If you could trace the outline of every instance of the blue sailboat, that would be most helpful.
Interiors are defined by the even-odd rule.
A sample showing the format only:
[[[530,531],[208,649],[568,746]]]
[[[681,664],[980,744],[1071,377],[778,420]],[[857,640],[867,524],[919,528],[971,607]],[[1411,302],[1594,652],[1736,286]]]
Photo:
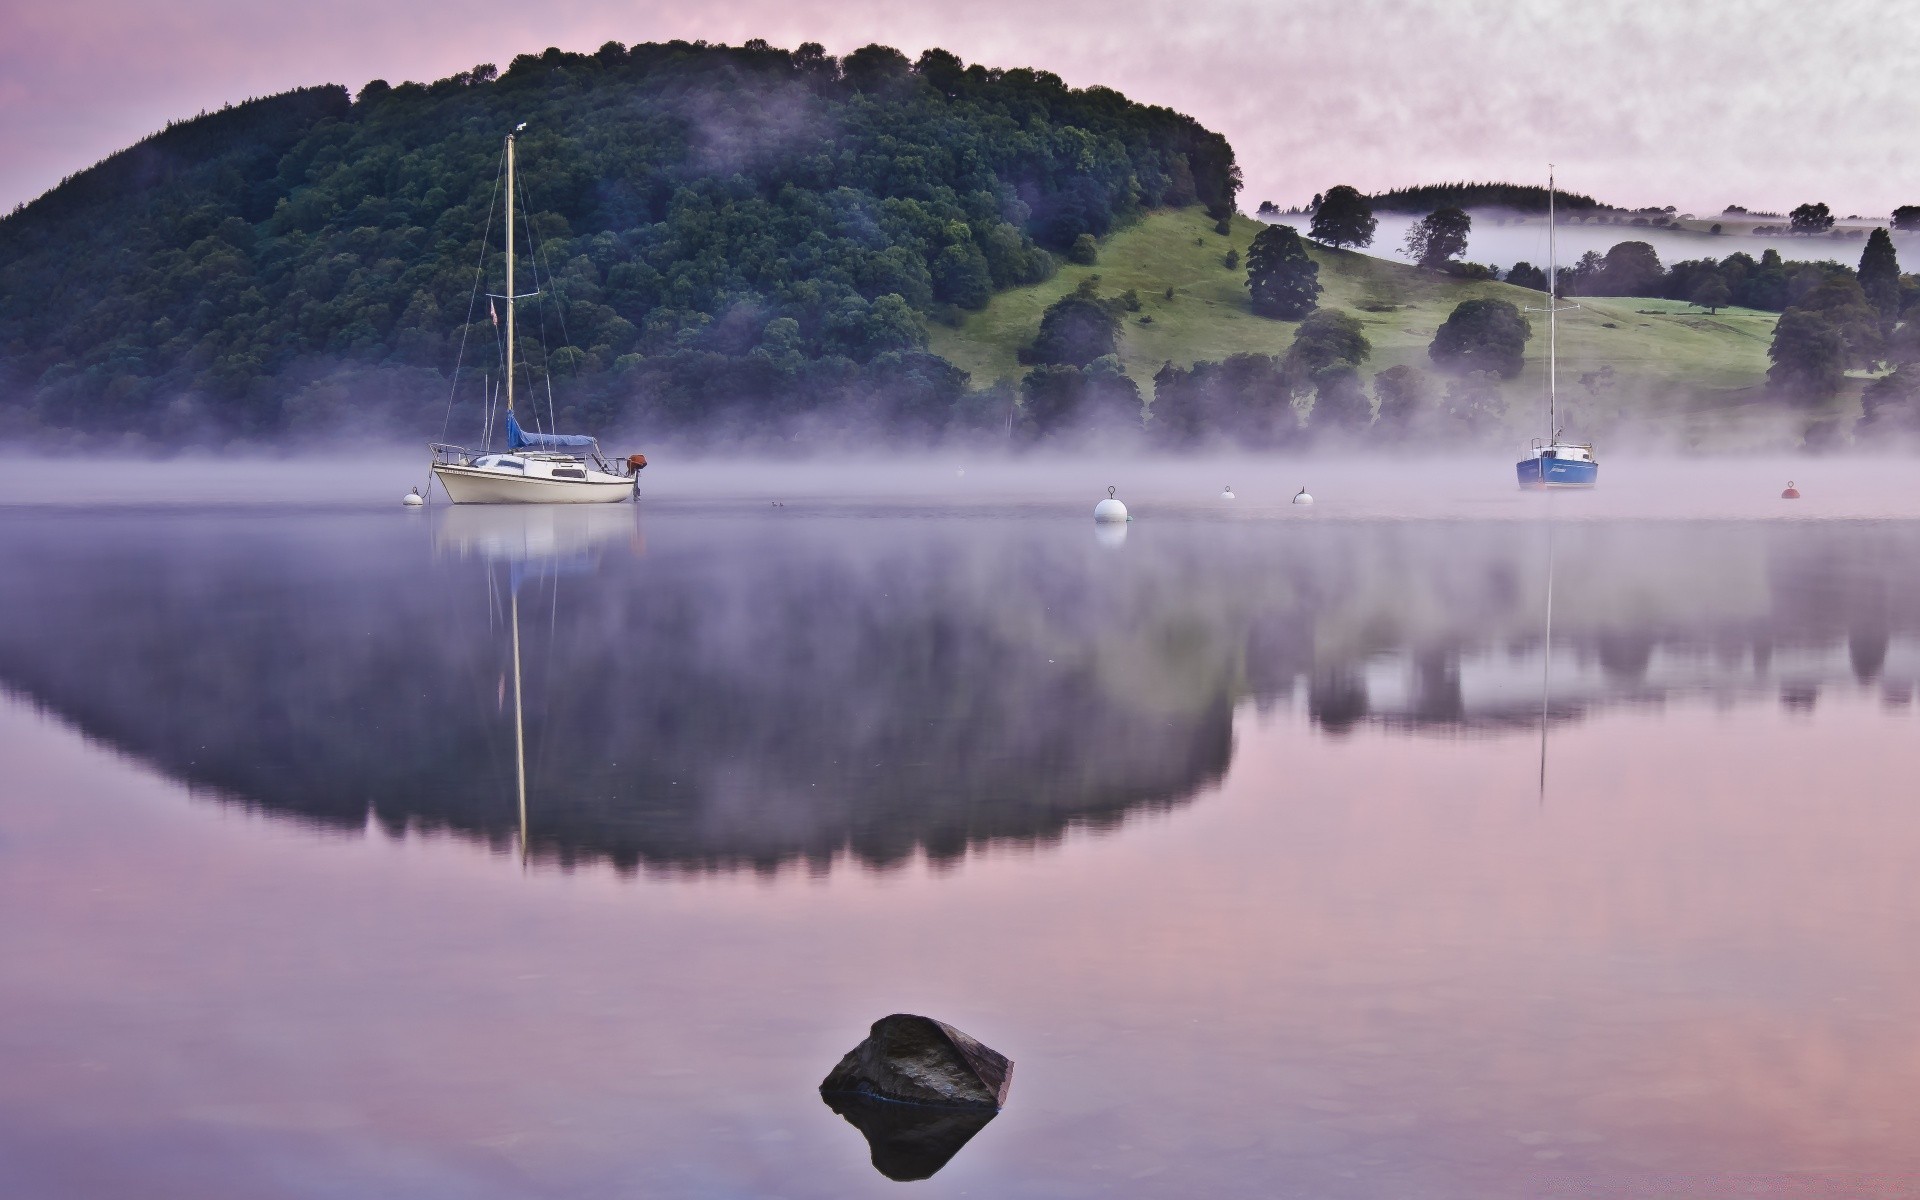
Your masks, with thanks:
[[[1528,490],[1590,489],[1596,486],[1598,466],[1592,443],[1567,442],[1556,423],[1557,347],[1557,314],[1564,307],[1558,304],[1557,258],[1555,240],[1554,178],[1550,168],[1549,183],[1549,267],[1548,271],[1549,359],[1547,398],[1548,438],[1532,440],[1529,455],[1516,464],[1519,487]]]

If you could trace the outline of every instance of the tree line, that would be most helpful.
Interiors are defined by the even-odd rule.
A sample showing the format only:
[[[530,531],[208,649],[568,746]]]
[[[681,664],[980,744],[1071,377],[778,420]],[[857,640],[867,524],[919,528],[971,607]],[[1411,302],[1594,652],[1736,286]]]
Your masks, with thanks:
[[[1098,88],[1072,89],[1044,70],[986,68],[935,48],[913,60],[877,44],[836,59],[811,43],[790,51],[755,40],[737,47],[680,42],[518,56],[503,73],[487,63],[430,84],[370,82],[352,97],[336,85],[256,101],[177,125],[75,177],[0,222],[0,382],[13,405],[41,428],[262,436],[387,422],[412,433],[439,431],[449,403],[447,376],[462,351],[484,370],[502,357],[488,306],[470,303],[478,264],[495,292],[502,273],[497,178],[503,134],[520,123],[522,289],[542,292],[520,321],[522,381],[572,429],[696,428],[722,421],[774,427],[816,414],[907,431],[967,421],[996,403],[926,348],[928,324],[983,307],[994,291],[1046,279],[1057,263],[1147,209],[1199,205],[1224,220],[1240,182],[1231,147],[1191,118]],[[477,375],[452,398],[455,428],[477,429],[483,388]]]

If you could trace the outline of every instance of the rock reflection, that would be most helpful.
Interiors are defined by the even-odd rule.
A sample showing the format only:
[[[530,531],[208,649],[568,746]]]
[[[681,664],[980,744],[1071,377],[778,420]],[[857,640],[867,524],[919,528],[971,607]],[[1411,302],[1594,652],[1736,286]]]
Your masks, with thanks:
[[[998,1115],[995,1110],[947,1108],[903,1104],[847,1093],[822,1094],[826,1106],[856,1128],[868,1142],[873,1168],[890,1180],[904,1182],[928,1179],[945,1166],[969,1140]]]
[[[549,860],[697,870],[953,859],[986,842],[1040,843],[1188,801],[1226,772],[1239,703],[1275,710],[1304,699],[1305,717],[1329,733],[1537,729],[1545,654],[1553,654],[1551,720],[1568,722],[1609,704],[1696,693],[1810,705],[1823,687],[1908,695],[1920,675],[1920,533],[1885,525],[1596,524],[1561,529],[1553,647],[1541,644],[1543,537],[1514,524],[1195,523],[1110,553],[1076,521],[799,518],[687,513],[652,520],[621,510],[442,510],[423,523],[368,516],[50,514],[1,523],[0,681],[114,747],[227,800],[340,828],[447,829],[509,847],[516,840],[506,610],[518,595],[525,665],[531,849]]]

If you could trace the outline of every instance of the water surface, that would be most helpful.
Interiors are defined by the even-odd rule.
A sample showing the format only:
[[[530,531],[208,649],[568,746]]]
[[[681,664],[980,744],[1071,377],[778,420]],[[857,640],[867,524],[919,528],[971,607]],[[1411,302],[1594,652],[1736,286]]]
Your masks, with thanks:
[[[1090,527],[1093,466],[1025,473],[929,464],[806,491],[802,469],[683,475],[637,509],[401,512],[387,493],[262,501],[251,483],[83,507],[38,503],[0,507],[0,750],[11,768],[0,817],[0,1194],[41,1197],[822,1197],[855,1195],[1448,1197],[1913,1195],[1920,1172],[1920,992],[1913,688],[1920,679],[1920,482],[1908,468],[1806,467],[1804,507],[1781,508],[1776,464],[1735,464],[1548,503],[1442,471],[1425,494],[1362,467],[1325,470],[1312,511],[1294,510],[1278,471],[1238,478],[1232,505],[1173,468],[1126,477],[1139,519],[1117,540]],[[874,1018],[897,1010],[943,1018],[1017,1061],[1010,1104],[926,1183],[893,1183],[813,1089]],[[511,645],[520,640],[528,803],[516,792]]]

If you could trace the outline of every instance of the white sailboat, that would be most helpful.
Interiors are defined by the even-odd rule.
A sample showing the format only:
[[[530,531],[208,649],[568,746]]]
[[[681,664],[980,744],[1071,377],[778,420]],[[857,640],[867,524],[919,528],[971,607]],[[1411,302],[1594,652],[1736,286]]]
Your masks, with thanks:
[[[505,295],[497,297],[505,307],[505,453],[438,443],[431,443],[432,471],[454,504],[571,504],[619,502],[639,495],[638,473],[647,464],[644,455],[634,454],[617,468],[603,457],[596,438],[586,435],[528,431],[521,426],[515,413],[515,303],[539,293],[518,294],[515,290],[515,135],[524,124],[505,137],[506,190]]]

